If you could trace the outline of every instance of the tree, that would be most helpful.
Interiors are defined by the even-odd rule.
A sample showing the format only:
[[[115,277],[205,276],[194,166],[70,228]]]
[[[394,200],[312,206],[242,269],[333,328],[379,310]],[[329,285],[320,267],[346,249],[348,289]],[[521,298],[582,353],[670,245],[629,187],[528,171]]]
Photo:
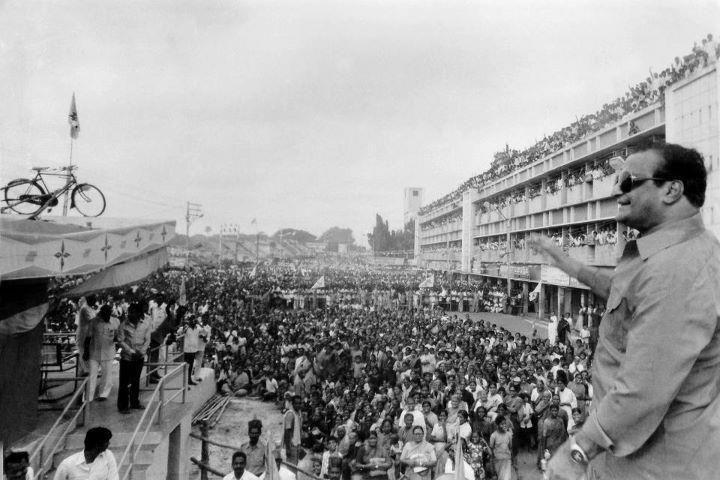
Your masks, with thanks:
[[[368,241],[374,252],[400,251],[403,250],[412,250],[414,246],[414,236],[415,222],[411,221],[406,224],[403,230],[390,231],[388,221],[383,219],[379,214],[376,214],[376,224],[371,234],[368,234]]]
[[[354,244],[355,241],[353,237],[352,230],[348,228],[341,228],[336,226],[329,229],[320,236],[319,241],[330,243],[346,244],[350,245]]]
[[[294,240],[300,243],[314,242],[317,238],[316,236],[304,230],[300,230],[291,228],[285,228],[277,231],[273,236],[273,238],[285,240]]]

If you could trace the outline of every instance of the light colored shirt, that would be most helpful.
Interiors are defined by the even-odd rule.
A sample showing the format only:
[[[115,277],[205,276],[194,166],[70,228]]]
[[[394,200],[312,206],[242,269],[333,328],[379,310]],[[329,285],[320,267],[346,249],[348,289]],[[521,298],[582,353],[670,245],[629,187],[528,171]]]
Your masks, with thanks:
[[[239,450],[246,454],[246,471],[249,471],[258,477],[265,472],[265,455],[266,445],[262,440],[258,440],[258,443],[254,446],[251,445],[249,441],[242,444]]]
[[[234,472],[231,472],[223,477],[223,480],[254,480],[259,480],[259,478],[255,475],[250,472],[246,469],[245,469],[243,474],[239,479],[235,476]]]
[[[97,361],[102,361],[113,360],[115,356],[115,339],[121,322],[116,317],[111,317],[108,322],[96,316],[91,323],[90,334],[92,338],[90,345],[90,359]]]
[[[281,480],[296,480],[296,475],[285,466],[283,464],[278,471],[279,476]]]
[[[602,478],[683,479],[699,479],[715,478],[720,470],[720,367],[720,243],[705,229],[699,214],[684,220],[662,225],[635,241],[628,242],[611,280],[597,271],[583,268],[578,278],[598,292],[610,286],[606,313],[601,323],[592,376],[595,397],[592,410],[581,432],[608,451],[594,459],[591,466]]]
[[[184,332],[183,349],[184,353],[194,353],[200,350],[200,341],[199,336],[201,331],[201,327],[196,324],[195,327],[187,327]]]
[[[92,463],[87,464],[83,451],[74,454],[68,457],[60,463],[55,473],[54,480],[119,480],[117,466],[115,458],[113,454],[110,450],[106,450],[98,455]]]

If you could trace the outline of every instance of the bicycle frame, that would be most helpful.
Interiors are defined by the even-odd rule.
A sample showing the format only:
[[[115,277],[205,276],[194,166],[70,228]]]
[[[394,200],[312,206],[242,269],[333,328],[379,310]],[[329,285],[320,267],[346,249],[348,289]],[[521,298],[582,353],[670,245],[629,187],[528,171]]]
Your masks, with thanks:
[[[72,171],[72,167],[69,167],[66,172],[46,172],[38,171],[33,179],[36,182],[41,185],[50,196],[37,212],[28,217],[30,219],[35,219],[50,206],[52,202],[67,192],[72,188],[77,185],[77,180]],[[53,190],[50,189],[45,181],[44,176],[62,177],[66,179],[65,184],[60,188]]]

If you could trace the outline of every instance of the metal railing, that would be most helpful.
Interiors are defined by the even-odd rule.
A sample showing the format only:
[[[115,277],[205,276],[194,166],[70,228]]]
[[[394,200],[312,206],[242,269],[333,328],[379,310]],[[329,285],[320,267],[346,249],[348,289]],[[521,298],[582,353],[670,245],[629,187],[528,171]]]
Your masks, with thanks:
[[[161,345],[148,349],[146,353],[149,360],[154,351],[162,352],[162,346],[166,347],[164,359],[162,360],[163,364],[149,363],[145,363],[145,372],[141,377],[141,381],[144,377],[146,388],[150,383],[152,373],[157,375],[160,370],[163,370],[163,375],[167,375],[167,366],[182,362],[181,358],[184,354],[182,350],[176,350],[179,348],[184,335],[183,334],[176,337],[174,342],[170,345]],[[171,351],[170,347],[175,347],[175,350]],[[150,370],[149,366],[156,366]],[[140,389],[144,391],[149,389]]]
[[[182,394],[182,403],[186,402],[187,380],[187,363],[147,363],[146,367],[172,367],[166,374],[161,377],[150,398],[147,402],[145,410],[135,429],[121,458],[117,465],[121,480],[131,479],[135,459],[143,445],[153,423],[162,423],[164,407],[178,396]],[[182,388],[166,388],[165,384],[180,372],[182,376]],[[178,390],[171,396],[166,399],[165,390]]]
[[[191,462],[198,466],[201,471],[201,480],[207,479],[207,471],[217,476],[224,476],[228,473],[223,473],[219,470],[214,468],[209,465],[208,445],[213,445],[217,447],[237,451],[243,450],[240,446],[228,444],[212,440],[208,436],[208,432],[206,426],[201,425],[201,435],[191,433],[189,436],[201,441],[201,461],[194,457],[190,458]],[[295,464],[282,460],[280,464],[284,465],[295,474],[300,473],[312,480],[324,480],[310,472],[301,469]]]
[[[83,426],[88,420],[89,412],[89,378],[84,377],[82,382],[69,401],[64,409],[48,432],[38,444],[34,448],[30,456],[29,461],[30,465],[37,465],[37,472],[35,476],[35,480],[41,479],[43,474],[51,468],[53,460],[54,454],[58,452],[60,447],[69,433],[79,426]],[[72,406],[77,404],[78,402],[82,402],[78,410],[67,423],[61,433],[57,434],[61,424]],[[43,456],[43,451],[48,447],[53,438],[55,440],[49,454]],[[81,393],[85,393],[85,401],[81,399]]]

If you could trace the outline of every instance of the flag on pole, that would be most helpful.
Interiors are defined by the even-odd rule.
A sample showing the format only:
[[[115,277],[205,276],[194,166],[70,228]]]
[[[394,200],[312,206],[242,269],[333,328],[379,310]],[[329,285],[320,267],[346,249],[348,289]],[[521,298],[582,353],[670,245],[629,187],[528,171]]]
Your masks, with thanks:
[[[539,294],[540,294],[541,288],[542,283],[538,283],[538,284],[534,290],[529,294],[529,300],[531,301],[535,301]]]
[[[311,290],[322,289],[320,288],[325,288],[325,280],[324,275],[320,277],[311,288]]]
[[[420,283],[419,288],[433,288],[434,286],[434,276],[431,275],[422,282]]]
[[[256,225],[257,223],[257,222],[256,218],[253,218],[250,223],[252,225]]]
[[[182,306],[188,305],[187,304],[185,280],[183,277],[182,282],[180,288],[178,300],[178,304]]]
[[[73,92],[70,109],[68,117],[68,122],[70,126],[70,135],[72,139],[77,139],[80,129],[78,114],[76,106],[75,94]]]

